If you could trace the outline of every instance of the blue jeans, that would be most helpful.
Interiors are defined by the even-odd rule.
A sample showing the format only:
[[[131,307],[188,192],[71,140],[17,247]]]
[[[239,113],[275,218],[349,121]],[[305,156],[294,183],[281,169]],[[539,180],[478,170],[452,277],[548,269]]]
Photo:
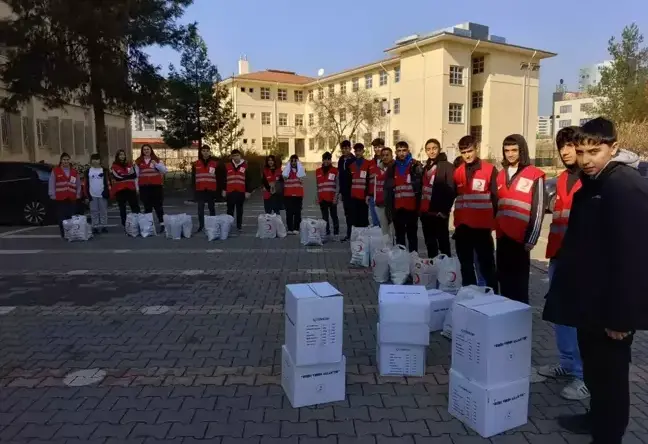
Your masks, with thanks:
[[[556,324],[554,325],[556,341],[556,345],[560,355],[559,360],[560,366],[572,375],[575,379],[583,380],[583,367],[578,345],[577,334],[576,328]],[[551,281],[556,267],[556,262],[551,259],[548,271],[549,280]]]
[[[477,285],[480,286],[485,286],[487,285],[485,280],[481,273],[477,255],[475,251],[474,256],[474,258],[475,270],[477,278]]]
[[[377,213],[376,210],[375,202],[373,197],[370,197],[369,202],[369,208],[372,225],[380,227],[380,221]]]

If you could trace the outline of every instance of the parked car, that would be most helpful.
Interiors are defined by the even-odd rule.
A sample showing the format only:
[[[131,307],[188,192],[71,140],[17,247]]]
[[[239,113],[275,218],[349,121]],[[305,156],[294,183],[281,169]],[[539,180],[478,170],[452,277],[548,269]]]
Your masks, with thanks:
[[[545,210],[549,213],[553,212],[554,205],[555,205],[557,177],[553,177],[545,181]],[[643,161],[639,163],[638,168],[639,173],[645,178],[648,178],[648,161]]]
[[[52,166],[44,163],[10,162],[0,162],[0,209],[0,222],[7,224],[20,224],[39,225],[55,223],[56,217],[54,205],[48,195],[48,183],[52,170]]]

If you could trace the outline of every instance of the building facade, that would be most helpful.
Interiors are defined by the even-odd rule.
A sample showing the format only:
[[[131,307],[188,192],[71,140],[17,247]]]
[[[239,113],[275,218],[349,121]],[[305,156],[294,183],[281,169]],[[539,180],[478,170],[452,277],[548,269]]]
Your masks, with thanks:
[[[314,122],[313,99],[328,94],[347,94],[360,89],[370,89],[384,105],[386,117],[381,127],[356,135],[357,140],[366,143],[376,137],[383,137],[389,147],[399,140],[406,140],[415,155],[421,157],[424,142],[430,138],[438,139],[450,157],[456,153],[456,144],[463,135],[471,134],[480,140],[481,157],[501,157],[501,142],[508,134],[517,133],[526,136],[533,158],[535,151],[535,137],[537,122],[539,62],[556,54],[509,44],[504,38],[491,35],[487,26],[466,23],[421,36],[415,35],[402,39],[386,51],[388,58],[331,75],[314,78],[278,70],[250,72],[248,59],[239,60],[239,74],[222,82],[228,88],[245,133],[239,142],[240,147],[264,153],[275,140],[285,153],[295,153],[309,162],[318,162],[323,150],[332,148],[327,141],[318,141]]]
[[[601,68],[605,67],[609,67],[612,63],[612,61],[604,61],[604,62],[583,67],[579,71],[579,91],[583,92],[587,92],[589,88],[596,86],[600,82],[601,76]]]
[[[539,138],[546,138],[551,137],[552,133],[551,132],[551,116],[538,116],[536,132],[536,136]]]
[[[585,93],[579,92],[567,92],[554,94],[553,114],[554,118],[553,127],[553,137],[562,128],[570,126],[578,126],[582,125],[593,118],[593,115],[596,99]]]

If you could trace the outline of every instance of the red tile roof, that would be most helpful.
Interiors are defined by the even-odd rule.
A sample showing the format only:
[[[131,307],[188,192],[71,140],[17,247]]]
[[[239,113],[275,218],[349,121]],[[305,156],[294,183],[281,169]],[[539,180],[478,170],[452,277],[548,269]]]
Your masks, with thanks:
[[[261,71],[245,74],[234,76],[233,79],[242,80],[252,80],[283,83],[303,85],[314,81],[314,78],[298,75],[294,72],[277,70],[268,70],[264,71]]]

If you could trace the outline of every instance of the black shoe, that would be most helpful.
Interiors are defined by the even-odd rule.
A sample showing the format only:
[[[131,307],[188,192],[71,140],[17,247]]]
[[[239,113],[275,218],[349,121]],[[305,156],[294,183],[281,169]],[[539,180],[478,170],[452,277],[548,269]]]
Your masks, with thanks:
[[[558,424],[564,429],[572,433],[577,434],[590,434],[591,430],[591,420],[590,416],[588,411],[588,413],[575,415],[563,415],[558,417],[557,420]]]
[[[340,242],[346,242],[350,239],[347,237],[345,237],[341,239]]]
[[[96,235],[97,234],[99,234],[99,229],[95,228],[93,228],[92,231],[92,233]]]
[[[108,233],[108,229],[105,227],[104,226],[101,230],[102,233]]]
[[[203,231],[204,229],[203,225],[202,227],[201,225],[196,231],[196,233],[199,233]]]

